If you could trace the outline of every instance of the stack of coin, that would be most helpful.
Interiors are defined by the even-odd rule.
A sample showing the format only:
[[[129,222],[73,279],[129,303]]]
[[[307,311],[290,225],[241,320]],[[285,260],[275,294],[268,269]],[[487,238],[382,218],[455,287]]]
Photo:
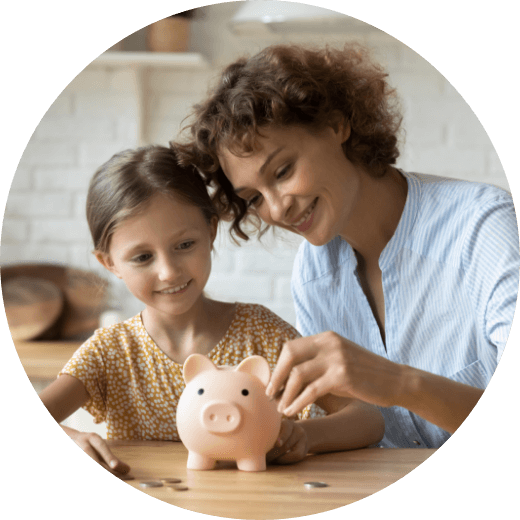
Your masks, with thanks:
[[[158,480],[146,480],[140,481],[139,486],[146,488],[154,488],[165,487],[171,490],[178,491],[183,491],[188,490],[188,487],[182,484],[181,483],[181,479],[177,478],[170,477],[166,478],[162,478]]]

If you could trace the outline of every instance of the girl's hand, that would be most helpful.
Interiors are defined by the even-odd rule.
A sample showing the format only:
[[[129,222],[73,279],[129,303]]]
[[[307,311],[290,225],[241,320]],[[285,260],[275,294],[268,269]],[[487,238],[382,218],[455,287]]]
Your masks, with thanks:
[[[290,464],[295,463],[305,458],[308,452],[308,443],[306,433],[302,427],[293,420],[284,418],[282,421],[280,432],[275,445],[266,455],[266,460],[268,463],[273,462],[280,464]]]
[[[120,460],[112,454],[105,440],[97,434],[92,432],[81,432],[65,426],[62,426],[63,429],[76,443],[79,446],[92,458],[112,473],[122,479],[128,478],[128,474],[130,470],[130,466]]]
[[[363,348],[331,331],[312,336],[294,339],[285,343],[265,394],[272,398],[280,389],[284,388],[279,404],[278,410],[288,416],[294,415],[323,395],[330,393],[338,396],[354,398],[369,403],[385,407],[397,405],[401,398],[405,381],[404,366],[394,363]]]

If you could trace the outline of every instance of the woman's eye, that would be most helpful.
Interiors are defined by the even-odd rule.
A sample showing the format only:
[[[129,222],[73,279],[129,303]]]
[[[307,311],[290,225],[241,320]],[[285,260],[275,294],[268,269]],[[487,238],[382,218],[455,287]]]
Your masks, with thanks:
[[[249,207],[258,205],[261,199],[261,195],[257,195],[251,198],[252,199],[247,200],[247,206]]]
[[[287,175],[290,169],[290,166],[286,166],[280,170],[276,173],[276,179],[280,179]]]

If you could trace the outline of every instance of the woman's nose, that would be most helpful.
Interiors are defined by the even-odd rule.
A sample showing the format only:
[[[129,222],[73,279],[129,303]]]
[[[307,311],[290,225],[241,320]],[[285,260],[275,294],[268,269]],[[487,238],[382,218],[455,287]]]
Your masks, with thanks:
[[[277,193],[273,193],[266,196],[266,200],[270,215],[271,219],[276,222],[285,223],[286,218],[291,204],[289,196]]]

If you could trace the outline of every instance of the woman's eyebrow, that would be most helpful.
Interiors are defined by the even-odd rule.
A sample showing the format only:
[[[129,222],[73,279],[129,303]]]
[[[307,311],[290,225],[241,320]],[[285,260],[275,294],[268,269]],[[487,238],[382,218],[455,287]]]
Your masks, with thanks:
[[[280,146],[268,155],[268,156],[262,165],[259,170],[259,174],[260,176],[264,174],[266,170],[270,163],[275,157],[283,148],[283,146]],[[242,191],[248,188],[244,187],[239,187],[234,190],[235,194],[237,194]]]

